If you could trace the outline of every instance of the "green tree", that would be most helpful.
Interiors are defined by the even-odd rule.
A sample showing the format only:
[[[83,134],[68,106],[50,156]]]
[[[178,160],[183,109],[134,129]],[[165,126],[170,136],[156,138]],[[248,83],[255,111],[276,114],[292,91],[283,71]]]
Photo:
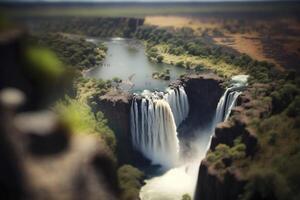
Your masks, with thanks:
[[[158,63],[161,63],[163,61],[164,57],[162,55],[158,55],[157,58],[156,58]]]
[[[121,192],[121,199],[124,200],[134,200],[139,199],[139,192],[142,185],[142,182],[144,178],[144,174],[141,171],[134,167],[130,165],[122,165],[118,170],[118,176]]]
[[[181,199],[182,200],[192,200],[191,196],[188,194],[184,194]]]

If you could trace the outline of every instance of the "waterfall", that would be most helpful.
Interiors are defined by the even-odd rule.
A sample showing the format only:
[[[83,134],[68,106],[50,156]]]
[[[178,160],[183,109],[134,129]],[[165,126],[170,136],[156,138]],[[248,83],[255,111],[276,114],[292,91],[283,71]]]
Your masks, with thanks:
[[[233,76],[231,79],[231,86],[228,88],[226,90],[222,96],[219,101],[216,110],[214,126],[221,122],[225,121],[229,118],[232,108],[236,105],[236,101],[238,97],[242,92],[242,91],[245,87],[247,85],[248,75],[236,75],[238,76]]]
[[[236,101],[241,92],[238,88],[234,87],[229,87],[231,88],[227,88],[223,95],[220,99],[217,106],[215,118],[215,125],[218,123],[225,121],[229,118],[232,108],[236,105]]]
[[[179,87],[177,88],[168,88],[165,93],[161,92],[156,92],[144,91],[141,95],[137,95],[133,98],[131,108],[131,133],[133,146],[138,150],[146,157],[151,160],[153,164],[159,164],[169,168],[174,165],[178,159],[179,143],[176,130],[179,124],[187,117],[189,108],[187,97],[183,87]]]
[[[242,92],[242,91],[247,85],[248,75],[236,75],[238,76],[233,76],[231,79],[231,86],[227,88],[222,96],[219,101],[217,105],[214,122],[213,123],[213,128],[214,130],[218,123],[226,121],[230,116],[232,108],[236,105],[236,101],[239,96]],[[210,137],[209,142],[206,147],[207,151],[210,149],[211,141],[214,134],[214,132]]]
[[[183,87],[181,85],[179,88],[173,89],[167,88],[167,92],[165,96],[164,97],[165,99],[169,104],[173,113],[173,115],[175,119],[176,126],[180,126],[178,125],[188,116],[189,108],[188,99]]]

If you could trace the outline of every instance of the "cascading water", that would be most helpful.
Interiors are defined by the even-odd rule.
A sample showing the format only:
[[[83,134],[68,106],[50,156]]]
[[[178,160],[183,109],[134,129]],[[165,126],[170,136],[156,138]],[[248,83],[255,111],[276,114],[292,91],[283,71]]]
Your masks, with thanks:
[[[178,125],[188,116],[189,108],[188,99],[183,87],[181,85],[179,88],[173,89],[167,88],[167,92],[164,96],[164,98],[169,104],[173,113],[174,118],[175,120],[176,126],[180,126]]]
[[[133,146],[138,150],[146,157],[151,160],[153,164],[159,164],[165,167],[170,167],[177,163],[179,148],[179,140],[178,142],[176,127],[188,116],[189,107],[186,93],[181,85],[180,87],[171,89],[172,88],[167,89],[166,93],[160,92],[153,92],[145,91],[139,96],[134,96],[131,107],[131,133]]]
[[[146,180],[146,184],[142,188],[140,194],[140,198],[143,200],[156,200],[167,199],[165,200],[181,199],[183,194],[187,193],[193,196],[195,191],[197,180],[200,161],[204,158],[206,153],[210,146],[211,138],[214,133],[214,129],[217,123],[227,120],[229,118],[231,110],[235,105],[238,97],[241,93],[242,89],[246,86],[248,76],[243,75],[239,75],[232,78],[232,85],[225,91],[223,95],[220,99],[217,106],[216,111],[215,117],[208,126],[207,129],[199,129],[199,138],[195,139],[191,144],[192,151],[194,154],[192,158],[191,157],[189,161],[178,167],[171,169],[161,176]]]
[[[229,87],[231,88],[227,88],[223,95],[220,99],[218,103],[217,110],[216,108],[215,124],[222,122],[227,120],[230,115],[231,111],[231,109],[235,106],[237,98],[241,93],[239,89],[234,87]]]
[[[250,76],[246,75],[236,75],[238,76],[233,76],[231,80],[231,86],[226,89],[226,90],[220,99],[217,106],[213,125],[213,129],[215,128],[218,123],[226,121],[229,117],[232,109],[236,104],[236,101],[238,97],[242,92],[242,90],[246,87],[248,78]],[[210,138],[209,142],[207,146],[207,150],[209,150],[213,133],[210,137]]]
[[[247,83],[248,76],[246,75],[237,75],[239,76],[234,76],[231,81],[232,83],[230,87],[226,89],[226,90],[223,95],[220,99],[217,106],[216,110],[215,121],[215,125],[218,123],[225,121],[229,118],[232,108],[236,105],[236,101],[238,97],[242,92],[241,92],[245,87]]]

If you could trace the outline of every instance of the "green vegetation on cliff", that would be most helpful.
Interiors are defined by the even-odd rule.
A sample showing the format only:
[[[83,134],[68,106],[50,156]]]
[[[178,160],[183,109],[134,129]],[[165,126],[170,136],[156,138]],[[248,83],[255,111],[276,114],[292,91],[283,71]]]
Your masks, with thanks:
[[[132,200],[139,199],[139,192],[143,182],[144,176],[144,175],[141,171],[134,167],[130,165],[122,165],[118,170],[118,174],[119,182],[121,190],[121,199],[124,200]]]
[[[237,138],[234,143],[234,146],[230,147],[228,145],[224,144],[220,144],[216,147],[215,151],[209,151],[206,157],[206,159],[213,168],[217,170],[220,175],[224,175],[226,171],[226,168],[234,161],[240,160],[245,158],[246,157],[246,153],[245,152],[246,148],[245,144],[241,143],[240,138]]]
[[[84,103],[68,97],[64,97],[66,98],[57,102],[54,109],[58,114],[62,122],[66,124],[67,126],[71,128],[72,132],[78,134],[91,134],[97,136],[103,140],[103,144],[108,146],[113,153],[115,151],[116,143],[115,137],[113,132],[107,125],[107,121],[101,112],[94,114],[91,109],[88,105]]]
[[[189,194],[185,194],[183,195],[181,200],[192,200],[191,196]]]
[[[98,96],[104,95],[112,86],[113,82],[110,80],[105,81],[101,79],[86,78],[80,77],[74,82],[74,86],[76,91],[76,97],[79,101],[84,102],[89,102],[93,97]]]
[[[300,175],[297,170],[300,166],[300,150],[299,146],[300,140],[300,128],[299,124],[300,120],[300,82],[299,76],[294,72],[278,72],[273,64],[263,61],[258,61],[253,59],[248,55],[239,53],[229,48],[215,44],[206,36],[196,37],[192,29],[184,28],[177,30],[170,28],[160,28],[153,26],[143,26],[138,29],[135,37],[147,41],[147,53],[151,60],[156,61],[159,56],[163,56],[162,62],[182,67],[195,69],[196,72],[201,71],[206,68],[212,70],[221,76],[228,77],[241,73],[250,74],[249,87],[246,91],[250,97],[250,102],[245,105],[242,114],[246,116],[247,126],[256,136],[258,141],[256,154],[252,155],[247,155],[246,150],[246,144],[242,142],[241,137],[235,138],[234,145],[230,146],[223,144],[219,144],[214,151],[210,151],[205,158],[208,163],[221,178],[226,172],[230,171],[239,170],[242,177],[249,181],[244,190],[246,191],[240,197],[245,200],[268,199],[282,200],[287,199],[298,199],[300,195],[298,188],[300,188]]]
[[[245,92],[246,97],[251,101],[241,105],[243,108],[241,115],[233,115],[231,120],[239,120],[242,118],[247,121],[246,127],[256,136],[258,143],[254,155],[245,155],[245,144],[241,143],[240,137],[236,138],[233,146],[229,146],[224,144],[219,144],[214,151],[210,151],[206,157],[210,167],[213,167],[217,173],[221,177],[229,170],[236,170],[247,182],[240,199],[246,200],[269,199],[279,200],[292,199],[299,199],[300,175],[299,170],[300,162],[300,150],[299,146],[300,140],[300,128],[299,124],[300,120],[300,107],[299,103],[300,87],[299,77],[293,72],[281,73],[281,77],[276,79],[272,82],[262,84],[252,83]]]
[[[300,128],[299,124],[300,120],[299,106],[300,85],[299,78],[289,73],[284,78],[279,80],[270,91],[265,91],[265,95],[271,93],[272,102],[271,100],[272,108],[268,116],[262,119],[257,118],[253,120],[259,141],[259,149],[253,160],[255,162],[250,167],[248,174],[250,181],[246,187],[246,192],[244,196],[245,200],[257,198],[276,199],[299,199],[300,195],[299,189],[300,187],[300,175],[299,171],[300,161],[300,150],[299,146],[300,140]]]
[[[196,72],[201,71],[206,68],[212,70],[221,76],[228,77],[242,73],[250,75],[249,86],[244,93],[249,97],[242,109],[241,115],[233,116],[245,121],[247,130],[256,136],[258,142],[257,147],[250,147],[257,150],[254,154],[247,154],[247,144],[238,137],[232,146],[223,144],[219,144],[214,151],[210,151],[206,157],[209,167],[213,168],[217,175],[222,178],[226,172],[239,171],[240,176],[247,180],[247,184],[241,198],[245,200],[268,199],[282,200],[287,199],[299,199],[300,195],[298,188],[300,188],[300,175],[297,170],[300,166],[300,150],[299,146],[300,140],[300,115],[300,80],[299,76],[296,72],[288,71],[282,72],[277,70],[273,64],[263,61],[258,61],[245,54],[242,54],[228,48],[214,44],[207,36],[196,37],[193,33],[193,29],[184,28],[177,30],[170,28],[160,28],[153,26],[143,26],[138,29],[135,37],[147,41],[147,54],[152,60],[156,60],[159,56],[163,56],[162,62],[182,67],[195,69]]]

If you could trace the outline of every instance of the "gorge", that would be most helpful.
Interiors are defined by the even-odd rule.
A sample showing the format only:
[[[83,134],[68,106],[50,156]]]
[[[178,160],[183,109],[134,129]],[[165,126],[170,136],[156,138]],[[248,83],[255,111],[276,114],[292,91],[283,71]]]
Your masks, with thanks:
[[[104,95],[101,101],[97,100],[99,108],[110,121],[115,123],[110,125],[116,133],[119,141],[123,141],[119,148],[121,160],[134,160],[134,152],[138,151],[143,155],[144,159],[149,160],[151,165],[160,167],[151,167],[149,172],[149,164],[143,165],[139,167],[142,171],[146,170],[148,174],[148,179],[145,186],[141,188],[140,198],[144,200],[151,199],[180,199],[182,195],[186,193],[193,197],[197,181],[200,160],[204,157],[210,145],[215,126],[219,123],[228,119],[231,110],[235,105],[237,99],[246,84],[248,76],[242,75],[233,77],[230,85],[223,94],[222,80],[211,73],[206,73],[198,75],[187,75],[179,79],[177,68],[172,67],[173,78],[169,81],[140,78],[148,76],[147,71],[134,71],[143,74],[134,75],[127,81],[122,81],[119,87],[124,92],[128,91],[128,95],[120,93],[114,96]],[[141,46],[133,40],[129,41],[121,38],[109,40],[108,47],[108,56],[100,67],[87,72],[87,76],[103,78],[113,78],[109,74],[114,74],[115,68],[121,64],[130,67],[126,70],[119,75],[125,80],[132,72],[132,62],[138,60],[143,65],[149,65],[143,53],[136,53]],[[120,51],[129,51],[128,57],[124,52],[116,60],[116,48]],[[123,86],[129,82],[133,86],[128,90]],[[182,180],[181,189],[177,185],[175,180]],[[131,153],[124,155],[132,144]],[[123,96],[127,99],[124,104]],[[120,109],[122,104],[125,109]],[[133,161],[134,164],[140,161]]]
[[[195,136],[193,144],[189,150],[192,154],[188,160],[184,159],[186,152],[181,154],[180,163],[179,161],[178,165],[170,169],[162,175],[151,179],[146,181],[146,185],[141,189],[140,195],[141,199],[152,199],[157,200],[162,198],[165,199],[179,199],[184,194],[188,194],[194,196],[197,180],[199,165],[199,160],[203,159],[210,146],[211,139],[214,134],[214,130],[215,126],[219,123],[227,120],[230,114],[232,108],[236,105],[236,101],[238,97],[241,94],[242,88],[246,85],[247,77],[248,76],[243,75],[239,76],[233,77],[233,79],[240,79],[239,83],[234,84],[224,92],[218,103],[217,107],[215,107],[215,117],[211,119],[211,122],[204,128],[198,128],[197,133],[198,135]],[[196,196],[195,199],[199,199]]]
[[[191,74],[179,77],[183,69],[171,67],[172,79],[167,81],[152,79],[149,75],[153,69],[168,67],[169,65],[149,63],[143,52],[142,45],[137,41],[118,38],[107,39],[108,55],[100,66],[86,72],[86,76],[108,79],[113,77],[117,68],[122,68],[119,74],[123,80],[118,86],[116,93],[108,93],[96,100],[97,104],[94,108],[103,112],[117,136],[117,140],[122,142],[117,146],[119,162],[131,163],[146,173],[146,184],[141,188],[140,196],[141,200],[156,199],[180,199],[183,194],[195,195],[200,161],[204,158],[211,145],[215,127],[221,122],[226,121],[229,117],[232,109],[236,104],[237,99],[246,85],[248,76],[242,75],[232,77],[230,84],[224,92],[223,80],[212,73],[208,72],[197,74]],[[137,64],[147,66],[148,70],[140,70]],[[88,39],[97,43],[98,39]],[[178,180],[181,182],[180,187],[176,184]],[[136,152],[142,154],[136,156]],[[132,74],[132,70],[137,73]]]
[[[217,3],[120,3],[49,3],[1,4],[0,8],[8,17],[0,15],[0,46],[3,65],[0,75],[0,141],[1,168],[0,173],[0,199],[72,199],[161,200],[299,200],[300,135],[300,84],[298,64],[299,28],[298,3],[257,2]]]

